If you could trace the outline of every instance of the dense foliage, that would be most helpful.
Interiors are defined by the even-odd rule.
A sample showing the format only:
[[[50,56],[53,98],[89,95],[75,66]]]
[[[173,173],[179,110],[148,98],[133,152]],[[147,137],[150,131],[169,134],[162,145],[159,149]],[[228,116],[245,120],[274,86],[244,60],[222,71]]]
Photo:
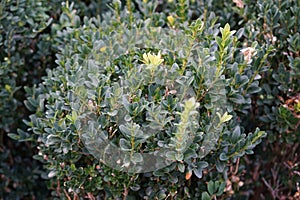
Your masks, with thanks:
[[[12,1],[2,0],[0,6],[1,20],[0,85],[0,132],[0,198],[8,199],[25,198],[96,199],[222,199],[227,198],[296,199],[300,196],[299,143],[300,93],[299,89],[300,65],[299,53],[300,49],[300,2],[296,0],[282,1],[278,0],[190,1],[122,1],[115,0],[105,6],[108,1],[79,1],[62,3],[57,1],[34,1],[28,0]],[[8,135],[19,142],[8,140]]]
[[[46,74],[45,70],[48,68],[53,68],[55,64],[55,55],[58,48],[56,40],[58,31],[68,27],[68,16],[62,12],[62,1],[52,0],[54,1],[8,0],[1,0],[0,3],[0,92],[0,172],[0,196],[10,199],[27,198],[40,198],[48,194],[44,181],[41,181],[41,165],[31,158],[36,151],[30,143],[18,143],[9,139],[6,135],[11,132],[15,132],[19,129],[27,130],[22,121],[27,118],[30,113],[26,108],[23,103],[26,97],[24,86],[33,86],[41,81],[41,77]],[[76,1],[73,12],[81,16],[90,15],[93,13],[99,13],[100,10],[108,10],[105,6],[105,1],[98,2],[86,2]]]

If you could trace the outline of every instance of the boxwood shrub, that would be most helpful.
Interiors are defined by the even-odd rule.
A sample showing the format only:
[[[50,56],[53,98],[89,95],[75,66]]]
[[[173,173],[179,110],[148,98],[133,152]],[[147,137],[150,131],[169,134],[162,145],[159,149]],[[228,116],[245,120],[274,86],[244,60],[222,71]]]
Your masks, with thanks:
[[[22,129],[26,129],[22,120],[28,117],[30,113],[26,108],[23,103],[26,98],[24,86],[33,86],[41,81],[41,77],[46,74],[45,69],[54,67],[55,55],[57,49],[57,45],[58,31],[69,26],[67,12],[62,15],[62,5],[63,1],[7,0],[1,0],[0,5],[0,111],[0,199],[22,199],[31,198],[44,199],[48,194],[45,184],[40,178],[41,170],[41,166],[37,161],[32,159],[32,155],[36,153],[36,151],[24,136],[25,132],[20,132]],[[94,1],[82,1],[76,0],[74,6],[74,11],[80,17],[107,9],[105,5],[105,1],[98,2]],[[10,135],[15,139],[26,140],[26,143],[19,143],[8,138],[7,134],[11,132],[16,132],[19,128],[20,137],[16,135]]]
[[[249,198],[258,199],[263,198],[267,199],[298,198],[299,190],[298,184],[300,180],[299,171],[299,132],[299,84],[299,26],[300,22],[299,17],[299,1],[292,0],[290,1],[257,0],[253,1],[248,0],[238,1],[221,1],[215,0],[204,3],[200,1],[190,2],[189,14],[194,16],[204,12],[215,12],[218,17],[221,24],[229,23],[235,29],[244,28],[244,33],[241,39],[245,44],[256,41],[260,44],[270,44],[274,46],[273,53],[269,55],[265,64],[266,70],[258,74],[260,79],[260,91],[252,96],[252,106],[247,113],[240,115],[242,123],[246,130],[251,130],[258,126],[268,133],[268,139],[264,140],[257,150],[255,155],[245,157],[244,162],[241,162],[239,170],[247,172],[245,177],[238,177],[246,184],[241,188],[243,191],[237,192],[239,188],[235,187],[236,197],[242,194],[243,198]],[[164,4],[172,12],[171,4]],[[235,177],[231,177],[231,182],[235,183]],[[177,3],[173,1],[174,5]]]
[[[12,1],[2,0],[0,6],[0,44],[1,48],[0,57],[0,199],[50,198],[49,191],[54,199],[95,199],[194,199],[231,198],[276,199],[297,198],[299,191],[299,106],[299,1],[262,0],[204,1],[167,0],[161,1],[113,1],[106,7],[107,1],[66,1],[32,1],[28,0]],[[265,134],[256,127],[267,132],[268,136],[256,149],[254,155],[249,155]],[[14,142],[7,138],[7,132],[16,132],[17,127],[19,132],[8,136],[26,143]],[[41,178],[47,179],[48,192]],[[25,129],[22,119],[29,128]],[[38,160],[43,164],[43,171]]]
[[[175,15],[167,15],[162,12],[156,12],[156,5],[145,1],[135,5],[128,1],[123,10],[120,1],[112,1],[112,11],[105,14],[100,18],[79,18],[76,14],[68,15],[71,25],[59,33],[56,67],[48,71],[41,84],[31,88],[25,87],[28,97],[24,104],[33,113],[25,123],[30,127],[27,133],[20,131],[19,137],[36,142],[38,152],[34,157],[43,163],[53,196],[60,198],[121,199],[208,199],[233,195],[231,187],[228,183],[228,177],[237,176],[240,158],[246,154],[252,154],[254,148],[266,134],[257,128],[248,133],[241,123],[241,117],[249,112],[252,102],[252,96],[261,90],[259,75],[267,70],[266,59],[274,50],[271,45],[254,42],[244,44],[240,42],[244,36],[244,29],[231,30],[229,23],[221,27],[215,13],[200,13],[196,20],[191,20],[184,0],[180,2]],[[150,154],[163,159],[162,162],[153,163],[153,168],[146,159]],[[64,12],[73,13],[72,8],[67,6]],[[137,13],[134,6],[138,6],[139,10]]]
[[[299,136],[300,131],[299,102],[300,84],[299,80],[300,70],[299,54],[300,48],[299,38],[300,24],[299,16],[300,8],[300,1],[268,1],[245,2],[245,9],[238,9],[238,13],[242,19],[239,23],[245,28],[246,42],[257,41],[261,44],[272,44],[274,47],[274,54],[267,59],[268,70],[260,74],[261,78],[260,86],[261,90],[257,95],[253,96],[253,104],[254,106],[250,115],[242,118],[243,123],[245,127],[252,128],[258,126],[268,133],[268,139],[264,141],[257,151],[257,154],[252,156],[247,159],[247,171],[252,170],[246,179],[248,183],[245,189],[250,197],[249,191],[259,191],[252,194],[255,198],[277,199],[292,198],[297,199],[298,185],[300,180],[299,171]]]

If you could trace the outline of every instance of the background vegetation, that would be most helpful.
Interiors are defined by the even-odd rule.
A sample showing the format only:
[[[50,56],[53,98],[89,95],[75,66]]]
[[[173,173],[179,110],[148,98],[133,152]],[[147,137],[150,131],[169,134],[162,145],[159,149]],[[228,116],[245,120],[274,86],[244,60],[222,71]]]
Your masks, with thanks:
[[[105,198],[150,199],[207,199],[211,198],[254,199],[296,199],[300,197],[299,143],[300,93],[299,89],[300,81],[300,18],[300,2],[296,0],[243,0],[223,1],[219,0],[197,1],[172,0],[164,1],[68,1],[1,0],[0,9],[0,135],[0,199],[42,199],[46,198],[61,199]],[[176,158],[177,162],[166,170],[142,175],[122,173],[111,169],[101,164],[92,156],[84,154],[87,150],[76,135],[76,121],[70,107],[65,109],[59,104],[67,102],[67,93],[80,78],[76,66],[83,65],[82,58],[96,49],[94,42],[106,37],[114,38],[113,32],[120,33],[137,25],[147,28],[146,23],[151,23],[151,26],[183,31],[186,37],[195,37],[195,45],[202,47],[198,56],[208,59],[207,66],[221,66],[229,106],[228,112],[234,119],[225,123],[220,147],[200,161],[199,155],[185,156],[183,160]],[[176,63],[180,66],[187,66],[186,71],[174,77],[187,76],[189,71],[194,76],[193,87],[198,88],[201,84],[201,75],[197,76],[190,62],[176,51],[183,46],[175,45],[174,49],[166,46],[163,52],[164,66],[171,66]],[[109,60],[118,66],[126,66],[150,50],[142,48],[140,51],[134,50],[125,58]],[[239,50],[252,46],[257,52],[252,57],[252,62],[247,63],[246,55]],[[252,137],[265,135],[260,131],[264,131],[268,134],[255,149],[253,155],[247,155],[256,144]],[[210,103],[211,99],[204,98],[200,103],[201,113],[212,113],[209,108],[202,105]],[[110,69],[105,71],[106,75],[125,74],[129,70],[121,67],[120,72]],[[154,97],[160,99],[166,91],[160,88],[162,94],[153,92]],[[244,142],[245,137],[251,142],[246,145],[231,145],[235,143]],[[193,158],[199,160],[195,167],[188,161]],[[210,123],[212,118],[201,116],[205,123]],[[231,157],[228,148],[239,153]],[[65,122],[65,126],[56,124],[56,119]],[[182,112],[184,107],[173,107],[178,112]],[[94,35],[101,27],[101,33],[98,38]],[[90,69],[86,69],[82,76],[91,73]],[[158,49],[149,49],[154,53],[158,54]],[[218,53],[206,52],[205,48]],[[230,34],[231,30],[236,30],[236,34]],[[168,38],[158,38],[166,42]],[[105,83],[105,88],[113,85]],[[67,84],[65,89],[59,86]],[[55,140],[48,140],[55,135]],[[173,55],[165,53],[174,51]],[[140,88],[143,94],[147,91]],[[142,120],[137,117],[135,122]],[[222,33],[220,27],[224,28]]]

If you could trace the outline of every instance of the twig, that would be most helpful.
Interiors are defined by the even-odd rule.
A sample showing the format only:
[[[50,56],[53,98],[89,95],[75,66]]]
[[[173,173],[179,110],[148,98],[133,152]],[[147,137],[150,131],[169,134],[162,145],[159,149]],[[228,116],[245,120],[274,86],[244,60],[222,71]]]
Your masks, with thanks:
[[[93,200],[97,200],[96,199],[91,192],[88,192],[87,194],[89,199]]]
[[[262,180],[267,187],[270,191],[273,198],[273,199],[277,199],[275,198],[279,195],[277,195],[278,191],[278,187],[277,186],[274,190],[272,187],[265,179],[263,176]]]
[[[239,166],[240,158],[237,158],[236,167],[234,173],[234,175],[236,175],[238,171]]]
[[[63,190],[68,200],[73,200],[71,198],[65,189]]]

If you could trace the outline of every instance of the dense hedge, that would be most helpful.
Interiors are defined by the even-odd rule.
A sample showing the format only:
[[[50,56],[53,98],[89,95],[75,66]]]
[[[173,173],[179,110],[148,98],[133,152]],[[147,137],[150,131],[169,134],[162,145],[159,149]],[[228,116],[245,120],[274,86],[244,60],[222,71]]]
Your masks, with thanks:
[[[45,183],[41,178],[41,164],[31,158],[36,152],[31,143],[18,143],[8,138],[7,134],[12,132],[16,133],[18,129],[26,130],[26,127],[22,120],[26,119],[30,113],[26,108],[23,103],[26,97],[24,86],[33,86],[41,81],[41,77],[45,75],[47,68],[53,68],[55,64],[55,54],[58,49],[56,39],[59,37],[57,32],[71,25],[67,23],[68,16],[62,12],[62,1],[52,0],[54,1],[9,0],[1,0],[0,5],[0,101],[0,175],[0,197],[4,197],[7,199],[30,198],[45,198],[48,194]],[[74,11],[81,17],[86,15],[90,16],[102,10],[108,10],[104,1],[99,2],[93,1],[77,1],[74,5]]]
[[[108,1],[79,1],[62,3],[57,1],[10,1],[2,0],[0,6],[1,20],[0,85],[0,134],[0,198],[9,199],[57,198],[144,199],[210,199],[214,198],[295,199],[299,197],[299,171],[300,61],[299,57],[300,45],[300,2],[296,0],[282,1],[278,0],[190,1],[112,1],[107,8]],[[166,165],[153,169],[146,168],[149,163],[144,159],[157,149]],[[113,153],[122,160],[109,160],[105,157]],[[109,154],[102,150],[104,140],[109,139],[112,143],[104,143]],[[252,156],[253,149],[266,134],[269,134],[255,150]],[[15,142],[7,138],[8,135],[20,142]],[[91,123],[84,123],[88,116]],[[122,150],[114,151],[114,145]]]

